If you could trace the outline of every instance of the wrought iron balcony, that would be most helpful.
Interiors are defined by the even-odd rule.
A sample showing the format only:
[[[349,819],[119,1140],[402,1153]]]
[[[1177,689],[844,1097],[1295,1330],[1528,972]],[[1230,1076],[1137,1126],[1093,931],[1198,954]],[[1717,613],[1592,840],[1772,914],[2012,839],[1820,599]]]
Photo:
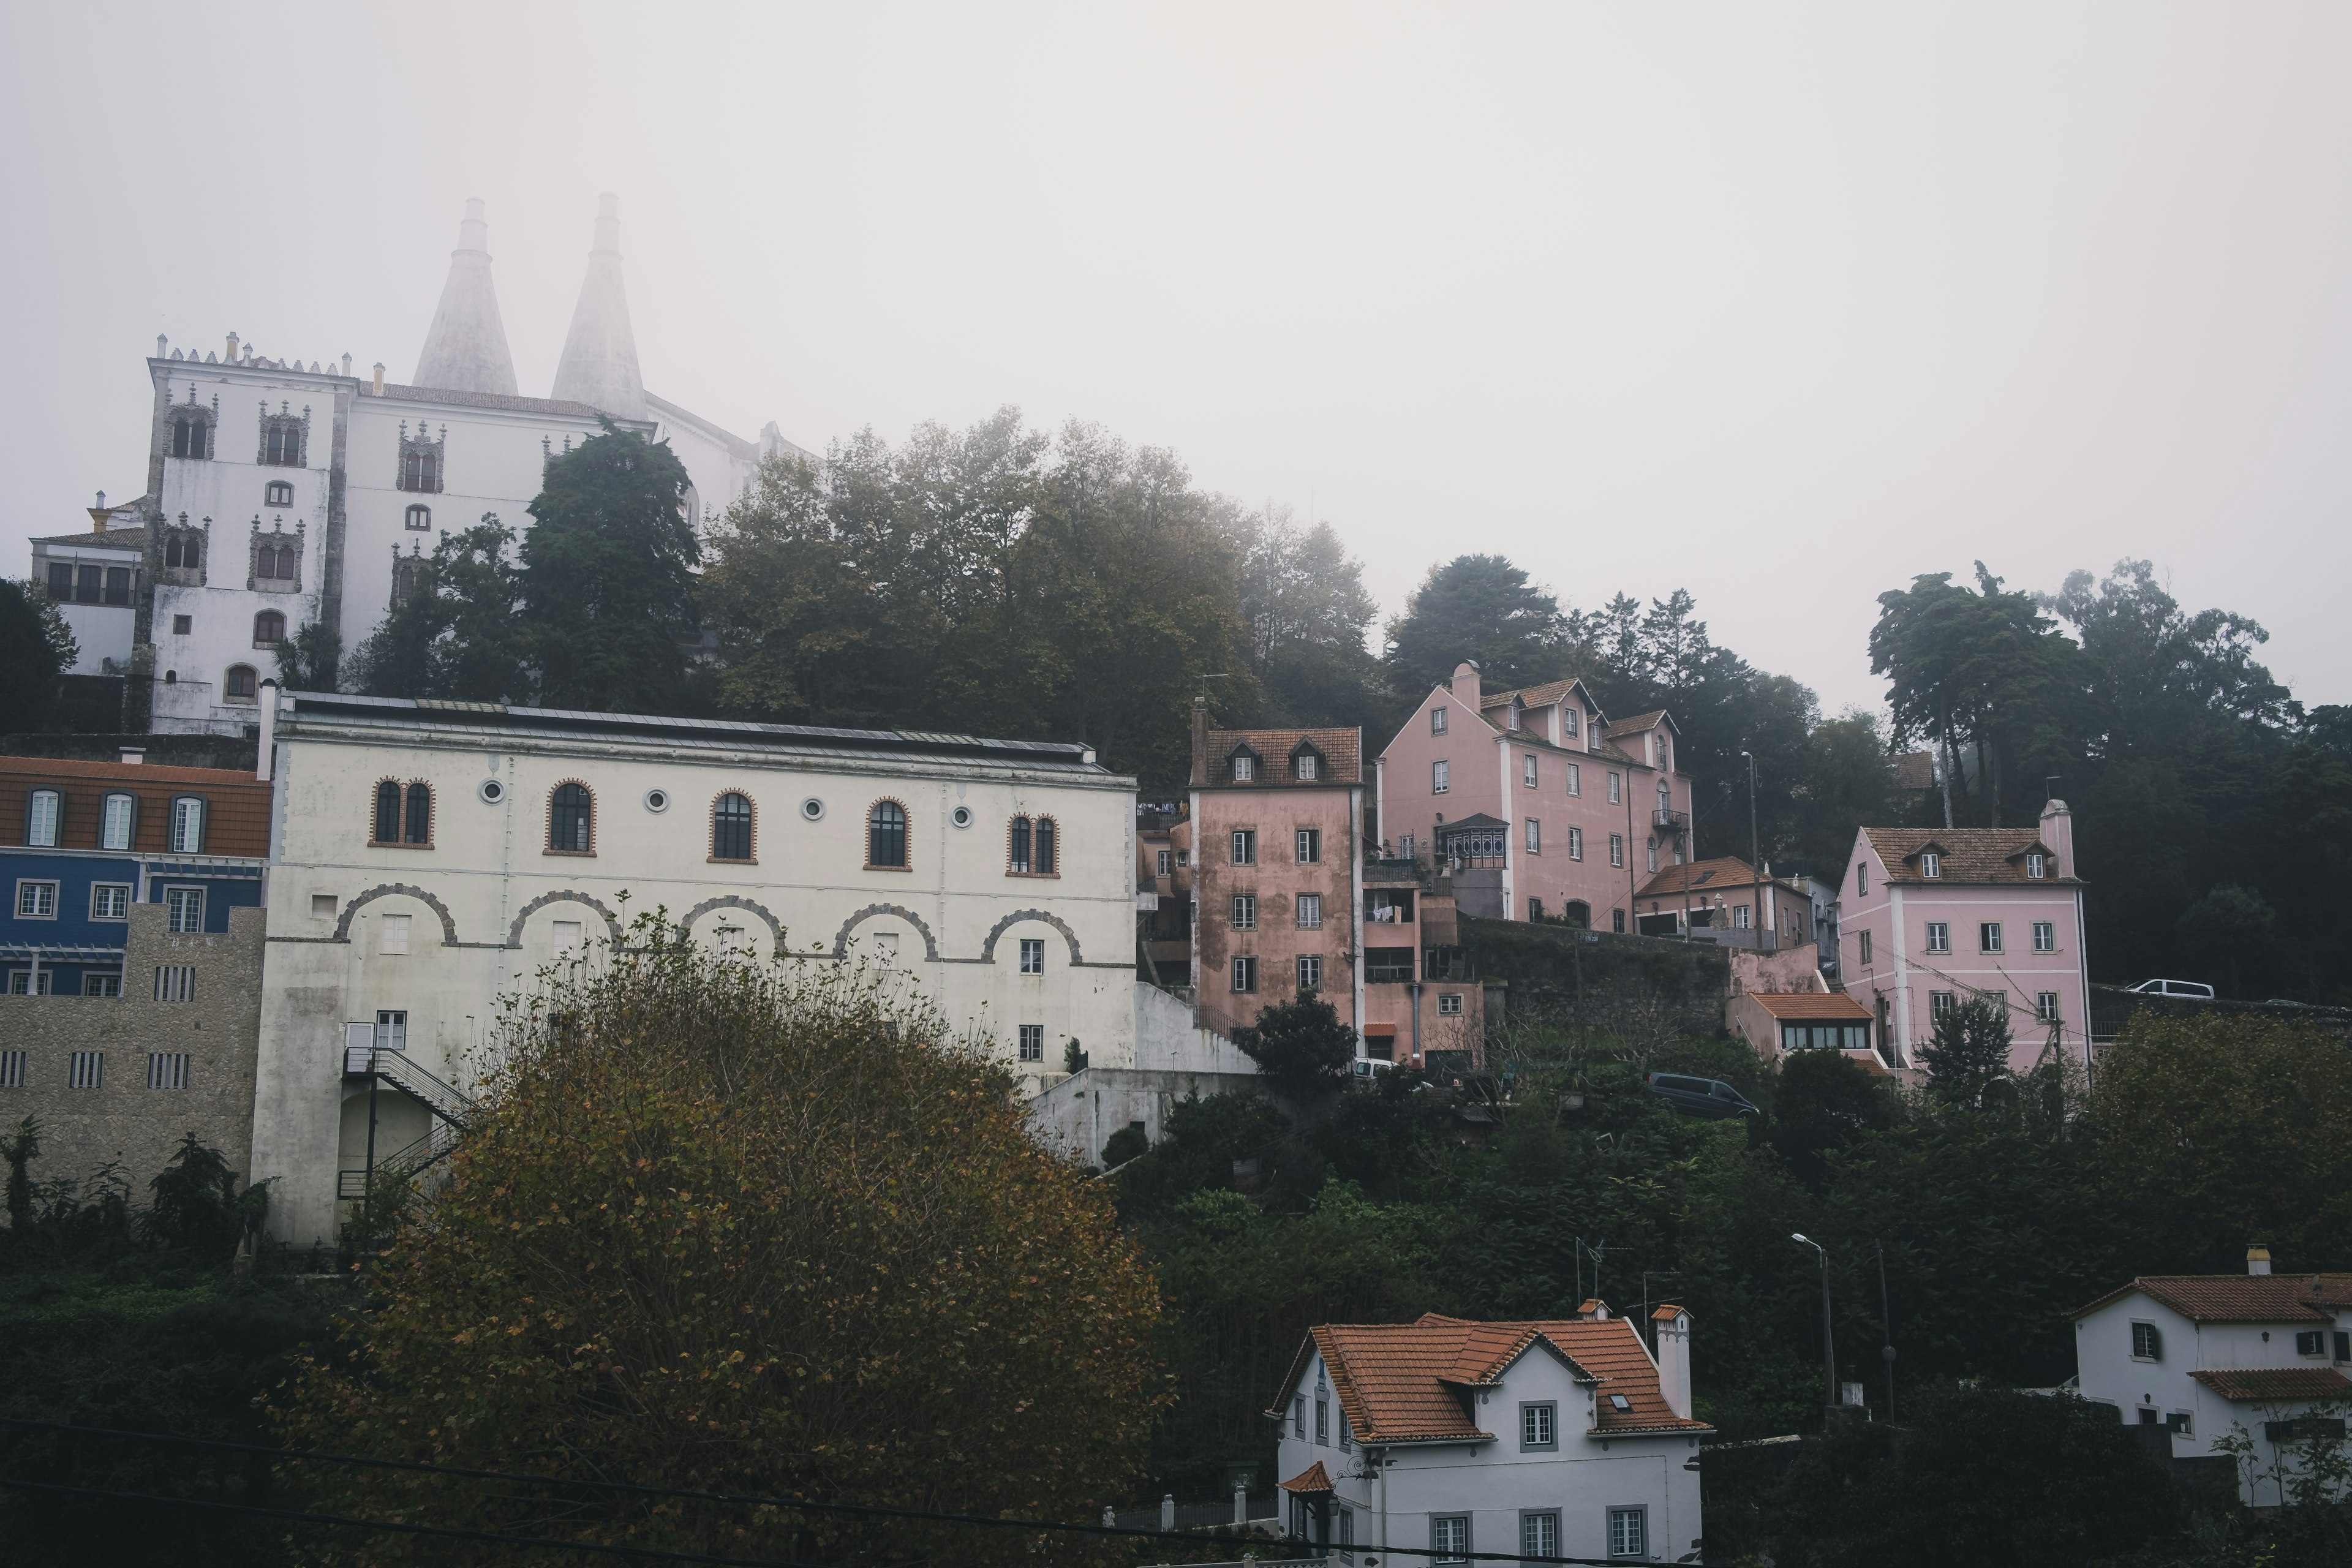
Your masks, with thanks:
[[[1679,837],[1686,835],[1689,829],[1689,817],[1687,813],[1662,807],[1654,810],[1652,825],[1654,829]]]

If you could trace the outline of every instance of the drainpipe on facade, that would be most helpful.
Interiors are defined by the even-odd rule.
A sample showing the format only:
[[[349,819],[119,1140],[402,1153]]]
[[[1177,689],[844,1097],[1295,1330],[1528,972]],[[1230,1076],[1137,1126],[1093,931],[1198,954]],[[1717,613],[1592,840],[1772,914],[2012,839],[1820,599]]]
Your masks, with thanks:
[[[1409,1004],[1411,1011],[1411,1032],[1412,1054],[1417,1062],[1423,1057],[1421,1020],[1421,1004],[1423,986],[1422,983],[1416,982],[1409,986]]]

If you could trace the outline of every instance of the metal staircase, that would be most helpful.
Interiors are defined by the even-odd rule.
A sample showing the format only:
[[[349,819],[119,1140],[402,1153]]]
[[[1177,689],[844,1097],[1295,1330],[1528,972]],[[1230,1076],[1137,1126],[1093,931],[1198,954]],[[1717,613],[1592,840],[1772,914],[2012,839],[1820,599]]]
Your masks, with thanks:
[[[346,1025],[343,1069],[346,1079],[370,1079],[400,1091],[425,1107],[432,1118],[425,1134],[375,1161],[375,1170],[396,1173],[404,1180],[413,1180],[447,1155],[471,1124],[478,1109],[472,1098],[446,1081],[401,1049],[375,1044],[373,1025]],[[370,1172],[363,1169],[341,1172],[338,1195],[352,1199],[363,1195]]]

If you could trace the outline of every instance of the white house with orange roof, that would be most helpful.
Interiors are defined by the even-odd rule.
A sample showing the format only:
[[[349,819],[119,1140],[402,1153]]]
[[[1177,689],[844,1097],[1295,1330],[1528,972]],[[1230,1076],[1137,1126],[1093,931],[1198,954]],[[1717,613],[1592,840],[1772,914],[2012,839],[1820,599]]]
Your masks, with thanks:
[[[2125,1424],[2143,1428],[2176,1459],[2236,1458],[2240,1496],[2248,1506],[2273,1506],[2293,1500],[2293,1478],[2312,1464],[2315,1447],[2343,1451],[2352,1401],[2352,1273],[2273,1273],[2269,1250],[2260,1245],[2249,1249],[2246,1275],[2139,1277],[2074,1312],[2079,1393],[2084,1399],[2115,1407]],[[2225,1440],[2246,1449],[2233,1457]]]
[[[1632,1322],[1591,1301],[1577,1321],[1486,1322],[1429,1314],[1410,1324],[1316,1326],[1303,1343],[1267,1415],[1281,1424],[1278,1465],[1286,1534],[1315,1542],[1345,1565],[1407,1550],[1406,1564],[1467,1565],[1478,1552],[1658,1562],[1692,1561],[1702,1549],[1698,1441],[1713,1428],[1692,1416],[1688,1312],[1673,1305],[1654,1311],[1655,1354]]]
[[[1497,692],[1484,692],[1476,662],[1465,659],[1448,682],[1435,686],[1375,760],[1374,788],[1379,835],[1401,858],[1426,858],[1450,870],[1461,913],[1508,919],[1565,918],[1592,929],[1629,931],[1638,882],[1690,858],[1694,782],[1676,769],[1677,731],[1663,710],[1611,723],[1582,683],[1573,679]]]

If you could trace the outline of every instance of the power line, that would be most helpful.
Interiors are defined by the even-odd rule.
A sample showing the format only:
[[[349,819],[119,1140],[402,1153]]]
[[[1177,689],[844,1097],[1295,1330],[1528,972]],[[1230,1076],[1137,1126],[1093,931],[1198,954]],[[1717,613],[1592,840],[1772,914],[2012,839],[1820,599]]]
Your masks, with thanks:
[[[194,1437],[0,1416],[0,1424],[81,1436],[179,1445],[264,1455],[276,1459],[327,1463],[557,1488],[572,1488],[790,1510],[896,1519],[1180,1543],[1201,1549],[1234,1539],[1183,1532],[866,1505],[835,1503],[614,1481],[542,1476]],[[1623,1560],[1355,1544],[1356,1552],[1455,1562],[1478,1561],[1559,1565],[1562,1568],[1611,1568]],[[294,1512],[288,1517],[327,1519],[332,1517]],[[148,1500],[173,1503],[182,1500],[149,1496]],[[752,1560],[706,1558],[708,1562],[738,1563]],[[1,1479],[0,1485],[32,1485]],[[247,1505],[203,1504],[207,1507],[230,1508]],[[520,1540],[502,1535],[488,1537],[499,1541]],[[785,1568],[814,1568],[805,1564],[788,1564]]]

